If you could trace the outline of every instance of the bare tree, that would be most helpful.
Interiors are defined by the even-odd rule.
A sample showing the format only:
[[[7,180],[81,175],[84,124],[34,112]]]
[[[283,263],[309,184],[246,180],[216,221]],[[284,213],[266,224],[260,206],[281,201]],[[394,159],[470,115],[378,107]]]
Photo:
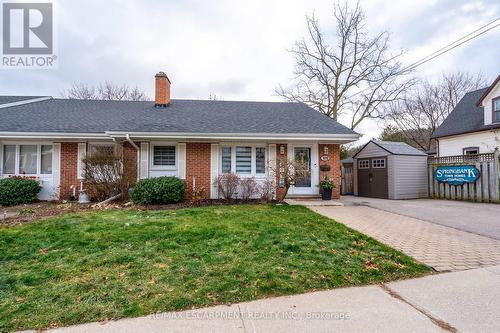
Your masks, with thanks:
[[[411,142],[414,146],[426,151],[432,148],[433,141],[431,137],[434,132],[450,113],[460,100],[467,92],[479,89],[487,85],[485,78],[480,74],[474,75],[464,72],[454,72],[456,73],[443,74],[437,82],[433,83],[426,80],[421,80],[404,94],[403,98],[386,105],[386,120],[390,123],[394,124]]]
[[[104,81],[106,82],[99,84],[97,90],[98,94],[102,100],[126,100],[128,96],[129,92],[128,87],[124,85],[120,86],[112,83],[108,81]]]
[[[148,96],[136,86],[130,90],[128,94],[128,99],[132,101],[146,101],[148,100]]]
[[[307,161],[296,159],[290,159],[286,157],[281,157],[276,160],[276,164],[274,167],[268,166],[270,175],[279,175],[280,183],[278,185],[284,188],[284,192],[283,192],[281,197],[275,198],[279,201],[283,201],[285,198],[291,186],[297,184],[295,183],[300,182],[309,178],[311,173],[309,164]]]
[[[134,184],[135,176],[126,166],[130,166],[133,161],[124,154],[115,152],[114,149],[101,149],[95,151],[88,155],[83,160],[83,172],[85,183],[85,188],[92,199],[99,201],[105,200],[116,194],[121,194],[121,199],[124,200],[128,197],[128,189]]]
[[[97,87],[92,86],[79,82],[74,82],[71,87],[62,93],[63,97],[71,99],[103,100],[118,100],[141,101],[145,101],[149,98],[137,86],[131,89],[126,85],[118,85],[108,81],[106,81],[97,85]]]
[[[97,99],[97,95],[96,90],[95,88],[86,84],[79,82],[74,82],[71,87],[61,94],[65,97],[73,99]]]
[[[399,59],[403,52],[391,54],[389,50],[389,33],[385,31],[373,37],[368,34],[365,25],[365,16],[358,3],[354,8],[350,8],[346,2],[337,1],[334,6],[334,17],[336,25],[335,39],[331,44],[325,37],[315,16],[306,17],[307,27],[307,37],[297,42],[290,51],[295,57],[296,65],[294,72],[295,78],[293,84],[286,88],[280,85],[275,90],[278,95],[290,101],[303,102],[337,121],[338,116],[344,114],[348,117],[351,129],[356,128],[365,118],[383,118],[381,105],[387,102],[397,100],[403,92],[413,84],[413,79],[405,77],[410,71],[404,68]]]

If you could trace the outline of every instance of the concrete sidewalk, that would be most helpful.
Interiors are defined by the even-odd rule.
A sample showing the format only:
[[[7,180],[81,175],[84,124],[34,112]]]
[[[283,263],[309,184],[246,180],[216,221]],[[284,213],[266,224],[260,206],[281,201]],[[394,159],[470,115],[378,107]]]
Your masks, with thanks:
[[[152,316],[119,320],[105,323],[93,323],[51,330],[51,333],[101,332],[105,333],[126,332],[326,332],[500,332],[500,323],[498,319],[500,304],[500,266],[457,272],[438,274],[420,278],[379,285],[331,290],[292,296],[272,298],[227,306],[220,306],[190,311],[163,313]]]

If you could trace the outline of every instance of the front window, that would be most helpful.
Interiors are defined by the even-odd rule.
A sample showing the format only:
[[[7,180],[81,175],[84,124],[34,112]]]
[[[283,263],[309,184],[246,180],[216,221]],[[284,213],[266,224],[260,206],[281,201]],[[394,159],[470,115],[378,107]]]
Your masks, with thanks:
[[[0,152],[0,157],[2,158],[0,172],[7,175],[48,175],[52,174],[52,164],[53,146],[50,144],[5,144]]]
[[[15,174],[15,166],[16,146],[14,145],[4,145],[3,152],[3,173],[6,174]]]
[[[94,156],[98,154],[101,155],[113,156],[115,153],[115,145],[113,144],[101,144],[98,143],[94,144],[89,144],[89,149],[88,147],[89,154],[90,156]]]
[[[475,155],[479,154],[479,148],[477,147],[468,147],[463,149],[463,155]]]
[[[221,164],[222,173],[231,173],[231,147],[222,147],[222,166]]]
[[[174,146],[161,146],[155,145],[153,149],[153,165],[156,166],[175,166],[176,151],[176,147]]]
[[[41,145],[41,174],[51,174],[52,172],[52,145]]]
[[[259,174],[264,174],[265,172],[266,167],[265,152],[265,148],[261,147],[257,147],[256,150],[256,173]]]
[[[266,147],[228,145],[221,147],[221,158],[220,160],[222,173],[229,173],[234,172],[240,175],[248,175],[261,176],[266,174],[266,166],[267,168],[266,159]]]
[[[37,174],[37,145],[21,145],[19,155],[19,174]]]
[[[236,173],[241,174],[251,174],[252,151],[252,147],[236,147]]]
[[[500,122],[500,98],[497,98],[493,100],[493,121],[496,122]]]

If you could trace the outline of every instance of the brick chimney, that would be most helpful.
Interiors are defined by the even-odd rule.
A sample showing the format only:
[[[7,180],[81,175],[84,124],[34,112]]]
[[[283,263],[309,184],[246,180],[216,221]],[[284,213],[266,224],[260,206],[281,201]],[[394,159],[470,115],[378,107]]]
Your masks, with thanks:
[[[155,75],[155,107],[159,108],[163,108],[167,107],[170,103],[170,87],[171,83],[167,75],[163,72],[160,72]]]

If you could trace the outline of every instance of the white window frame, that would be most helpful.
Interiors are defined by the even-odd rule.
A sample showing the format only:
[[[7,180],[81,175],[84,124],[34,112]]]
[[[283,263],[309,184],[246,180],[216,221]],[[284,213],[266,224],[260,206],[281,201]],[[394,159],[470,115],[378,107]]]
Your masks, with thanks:
[[[373,170],[374,169],[385,169],[386,167],[386,159],[384,158],[376,158],[371,160]],[[380,165],[376,166],[378,165],[375,164],[376,160],[378,162],[384,162]]]
[[[171,170],[177,170],[179,161],[179,150],[178,143],[176,142],[170,142],[164,141],[166,142],[151,142],[150,145],[150,152],[149,156],[150,164],[150,170],[154,171]],[[154,162],[154,147],[157,146],[174,146],[175,148],[175,164],[170,166],[159,165],[155,165]]]
[[[52,146],[52,157],[54,153],[54,142],[39,142],[19,141],[13,142],[7,141],[3,141],[0,145],[0,176],[17,176],[42,177],[48,177],[52,176],[53,172],[41,174],[41,145],[48,145]],[[21,174],[19,166],[20,158],[20,146],[24,145],[29,145],[36,146],[37,152],[37,159],[36,174]],[[11,145],[15,146],[15,173],[4,173],[3,167],[4,153],[4,146]]]
[[[358,169],[369,169],[370,167],[370,160],[368,159],[361,159],[359,160],[358,161]],[[362,166],[362,162],[367,162],[367,163],[366,167]]]
[[[233,151],[233,147],[231,146],[225,145],[221,145],[220,150],[220,173],[222,174],[226,173],[230,173],[234,172],[233,167],[232,159]],[[229,157],[230,161],[229,166],[229,172],[225,172],[223,169],[223,159],[224,155],[223,152],[224,148],[229,148],[230,152]]]
[[[115,154],[117,151],[117,149],[118,145],[112,142],[88,142],[87,145],[87,153],[90,154],[91,154],[92,150],[92,147],[103,146],[105,146],[112,147]]]
[[[478,147],[467,147],[463,148],[463,155],[467,155],[467,156],[471,155],[473,155],[471,156],[476,155],[480,153],[480,148]],[[467,153],[471,151],[476,151],[476,152],[472,154],[469,154]]]
[[[250,177],[261,178],[266,178],[268,173],[268,167],[269,149],[268,144],[248,143],[241,142],[243,143],[220,143],[219,153],[219,174],[222,174],[222,147],[231,147],[231,172],[236,174],[242,178]],[[251,147],[251,173],[236,173],[236,147]],[[265,173],[256,173],[256,148],[265,148]]]

